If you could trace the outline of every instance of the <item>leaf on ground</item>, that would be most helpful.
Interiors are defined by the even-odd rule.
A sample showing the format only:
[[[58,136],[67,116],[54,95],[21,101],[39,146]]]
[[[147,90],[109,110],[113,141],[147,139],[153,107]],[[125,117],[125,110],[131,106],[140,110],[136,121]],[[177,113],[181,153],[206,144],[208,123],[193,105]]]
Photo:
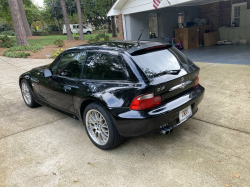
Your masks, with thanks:
[[[226,184],[223,185],[226,187],[230,187],[230,185]]]
[[[56,176],[56,173],[52,172],[54,176],[55,174]]]
[[[144,152],[142,155],[145,156]]]
[[[239,178],[239,174],[238,176],[237,174],[233,172],[233,176],[236,178]]]
[[[72,182],[79,182],[79,179],[75,180]]]
[[[89,162],[86,164],[93,166],[94,168],[94,164],[93,164]]]
[[[220,160],[216,161],[219,162],[223,162]]]

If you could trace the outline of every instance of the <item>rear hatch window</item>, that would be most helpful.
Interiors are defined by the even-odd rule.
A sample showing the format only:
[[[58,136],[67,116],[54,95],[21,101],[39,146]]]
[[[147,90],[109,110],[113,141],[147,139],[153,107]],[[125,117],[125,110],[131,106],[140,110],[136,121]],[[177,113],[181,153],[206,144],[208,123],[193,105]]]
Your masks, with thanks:
[[[132,58],[139,67],[144,73],[150,81],[154,88],[154,95],[161,95],[162,101],[170,99],[180,94],[185,94],[186,91],[193,89],[195,81],[198,75],[199,69],[194,63],[189,60],[184,54],[174,47],[169,48],[164,48],[164,49],[147,51],[147,50],[137,52],[131,55]]]
[[[184,54],[174,47],[172,47],[172,48],[145,53],[140,55],[132,56],[133,59],[149,79],[155,78],[163,75],[169,72],[170,71],[176,72],[178,74],[182,68],[184,68],[187,66],[191,65],[187,58],[186,58]]]

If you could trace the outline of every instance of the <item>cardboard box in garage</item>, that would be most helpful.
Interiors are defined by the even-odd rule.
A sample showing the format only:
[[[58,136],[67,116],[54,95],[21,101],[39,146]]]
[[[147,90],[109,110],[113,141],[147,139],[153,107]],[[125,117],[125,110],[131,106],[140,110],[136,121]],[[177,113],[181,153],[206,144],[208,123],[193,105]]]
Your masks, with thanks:
[[[181,43],[184,49],[198,48],[199,46],[199,27],[190,27],[192,28],[187,28],[175,29],[175,33],[176,43],[182,42]]]
[[[219,33],[218,31],[214,32],[206,33],[203,34],[204,40],[204,46],[209,47],[207,46],[212,46],[217,44],[217,40],[218,41],[220,40]]]

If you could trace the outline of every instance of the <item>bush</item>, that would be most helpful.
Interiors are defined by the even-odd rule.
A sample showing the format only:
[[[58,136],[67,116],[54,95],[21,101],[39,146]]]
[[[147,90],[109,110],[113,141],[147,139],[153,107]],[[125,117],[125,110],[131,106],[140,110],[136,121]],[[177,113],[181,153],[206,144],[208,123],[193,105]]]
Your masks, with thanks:
[[[17,52],[4,52],[4,56],[15,58],[26,58],[31,55],[29,54],[31,53]]]
[[[0,35],[4,35],[5,37],[5,35],[10,36],[15,36],[15,32],[12,30],[8,30],[10,31],[2,31],[0,34]]]
[[[18,46],[12,47],[8,49],[7,49],[3,52],[7,52],[20,51],[31,51],[36,50],[43,49],[43,46],[39,45],[30,45],[28,46]]]
[[[58,26],[54,25],[48,25],[47,27],[47,31],[59,31]]]
[[[97,34],[99,35],[95,36],[95,38],[93,38],[91,37],[88,42],[89,43],[101,42],[106,41],[110,41],[110,37],[108,35],[102,34]]]
[[[0,48],[9,48],[15,46],[16,44],[15,40],[12,38],[7,37],[9,36],[0,36],[0,40],[3,42],[0,42]]]
[[[10,26],[11,25],[5,22],[1,22],[4,21],[0,19],[0,32],[5,31],[9,31],[9,30],[13,31],[13,28]]]
[[[54,44],[58,46],[59,47],[63,47],[65,44],[63,40],[59,39],[58,39],[56,40],[55,40]]]
[[[52,50],[52,53],[51,57],[54,58],[55,58],[61,54],[63,50],[61,47],[60,49],[57,50],[59,51]]]
[[[29,51],[36,52],[38,50],[43,48],[43,46],[39,45],[30,45],[28,46],[20,46],[12,47],[8,49],[6,49],[3,53],[4,56],[15,58],[26,58],[31,55],[29,54],[31,53],[19,52],[16,51]]]

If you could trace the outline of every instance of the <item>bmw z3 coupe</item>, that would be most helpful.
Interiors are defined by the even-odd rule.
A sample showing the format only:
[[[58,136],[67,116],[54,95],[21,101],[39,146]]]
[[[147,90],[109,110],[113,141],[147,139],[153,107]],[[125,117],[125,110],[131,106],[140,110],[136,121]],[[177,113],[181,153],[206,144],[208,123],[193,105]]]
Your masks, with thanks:
[[[200,69],[189,59],[174,46],[158,42],[141,42],[138,46],[137,42],[111,41],[113,42],[104,42],[74,47],[64,51],[51,64],[35,68],[21,75],[19,80],[22,96],[27,106],[32,108],[41,105],[48,106],[67,115],[83,122],[87,133],[90,139],[98,148],[106,150],[111,149],[121,144],[125,137],[139,136],[148,134],[157,133],[167,134],[194,115],[198,110],[198,105],[202,101],[205,90],[199,83],[199,73]]]

